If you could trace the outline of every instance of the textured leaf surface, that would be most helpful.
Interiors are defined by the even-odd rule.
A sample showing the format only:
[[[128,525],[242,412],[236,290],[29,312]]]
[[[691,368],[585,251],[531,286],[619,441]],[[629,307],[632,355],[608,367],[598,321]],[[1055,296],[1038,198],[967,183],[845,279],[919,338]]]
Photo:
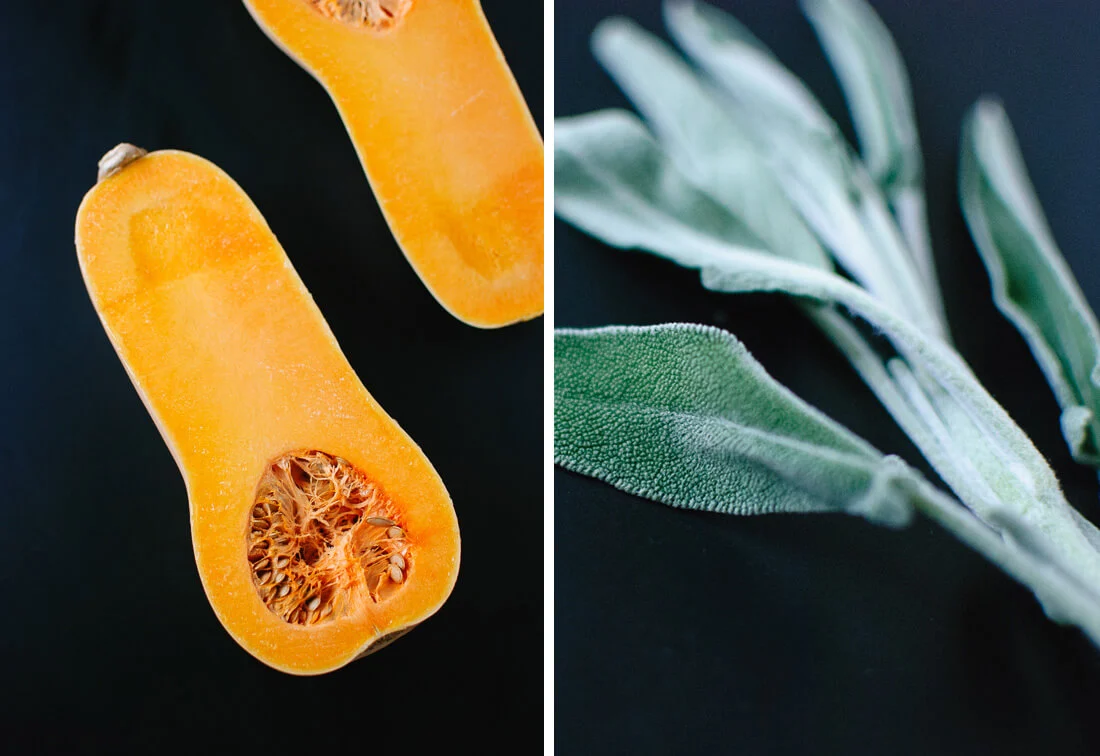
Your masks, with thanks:
[[[992,100],[983,100],[970,112],[964,127],[960,176],[961,203],[973,237],[990,276],[996,305],[1024,336],[1063,409],[1062,430],[1076,459],[1095,466],[1100,465],[1100,423],[1097,413],[1100,354],[1100,325],[1056,245],[1029,178],[1011,125],[1001,106]]]
[[[737,514],[842,510],[888,525],[904,525],[917,508],[1034,591],[1053,620],[1076,624],[1100,644],[1100,599],[1078,571],[1033,525],[1009,512],[999,512],[991,528],[934,488],[896,457],[886,457],[776,383],[733,336],[716,329],[697,325],[675,324],[649,327],[614,327],[581,331],[560,329],[555,335],[555,461],[563,467],[600,479],[626,491],[676,507]],[[1085,528],[1089,542],[1097,541],[1096,529]]]
[[[885,458],[871,446],[808,405],[772,379],[738,341],[728,333],[704,326],[676,324],[650,327],[614,327],[583,331],[559,330],[555,335],[555,461],[563,467],[604,480],[626,491],[678,507],[739,514],[845,509],[891,525],[907,521],[909,509],[890,482],[907,469],[897,458]]]

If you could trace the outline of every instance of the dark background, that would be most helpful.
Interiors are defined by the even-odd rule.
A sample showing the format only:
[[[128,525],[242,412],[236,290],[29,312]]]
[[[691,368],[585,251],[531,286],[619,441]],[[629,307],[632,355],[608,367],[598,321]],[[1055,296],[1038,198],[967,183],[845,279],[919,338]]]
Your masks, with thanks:
[[[419,753],[436,743],[535,752],[542,748],[543,320],[486,332],[459,323],[433,300],[391,239],[339,116],[324,90],[266,37],[239,1],[191,0],[186,3],[92,0],[61,3],[0,3],[0,448],[5,473],[0,501],[0,752],[234,751]],[[440,612],[395,645],[324,677],[297,678],[269,669],[240,648],[222,628],[209,606],[194,565],[184,481],[97,321],[79,273],[72,236],[77,205],[94,182],[100,155],[119,141],[196,152],[221,166],[245,189],[271,225],[367,389],[421,446],[450,490],[462,528],[462,566],[455,591]],[[537,119],[541,120],[543,93],[542,9],[534,4],[484,0],[485,12]]]
[[[688,513],[630,496],[594,480],[555,470],[556,740],[559,753],[904,754],[1094,754],[1100,751],[1100,653],[1078,632],[1048,622],[1031,594],[926,519],[897,533],[842,515],[771,516],[752,519]],[[958,135],[965,110],[985,91],[1002,96],[1056,236],[1091,303],[1100,306],[1096,205],[1100,200],[1100,9],[1092,2],[971,2],[878,0],[873,4],[895,36],[911,76],[927,168],[932,237],[956,344],[994,396],[1010,411],[1057,470],[1069,499],[1096,522],[1100,513],[1096,474],[1072,463],[1060,434],[1057,405],[1018,333],[991,305],[988,280],[957,206]],[[917,462],[920,456],[832,346],[780,296],[724,296],[702,290],[696,273],[647,255],[608,248],[559,221],[556,228],[555,325],[572,327],[688,321],[719,325],[737,334],[776,378],[881,449]],[[652,31],[662,30],[657,1],[557,0],[555,107],[559,116],[628,104],[589,54],[588,37],[600,18],[627,12]],[[795,0],[720,0],[802,77],[854,140],[841,93]]]

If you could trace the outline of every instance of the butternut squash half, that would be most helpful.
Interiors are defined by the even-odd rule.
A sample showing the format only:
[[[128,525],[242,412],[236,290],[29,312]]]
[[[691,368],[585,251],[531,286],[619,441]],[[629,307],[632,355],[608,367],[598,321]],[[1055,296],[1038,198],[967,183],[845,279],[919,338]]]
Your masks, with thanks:
[[[108,336],[182,472],[188,493],[194,553],[204,589],[220,622],[245,649],[272,667],[294,674],[321,674],[377,649],[435,612],[452,591],[459,565],[459,532],[453,505],[437,473],[419,448],[370,396],[343,355],[329,327],[256,207],[227,174],[201,157],[178,151],[145,152],[120,144],[101,161],[101,179],[86,195],[76,215],[76,250],[88,291]]]
[[[324,86],[336,104],[390,228],[410,263],[437,300],[456,317],[478,327],[496,327],[535,317],[543,312],[543,142],[477,0],[245,0],[246,6],[265,33]]]

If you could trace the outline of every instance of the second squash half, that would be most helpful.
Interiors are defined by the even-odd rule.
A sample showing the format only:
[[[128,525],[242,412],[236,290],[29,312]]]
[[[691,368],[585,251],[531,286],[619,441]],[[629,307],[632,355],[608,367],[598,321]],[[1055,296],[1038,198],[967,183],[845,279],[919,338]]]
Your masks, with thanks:
[[[543,312],[543,144],[529,111],[476,0],[245,0],[245,5],[268,36],[324,85],[336,104],[393,235],[425,285],[446,309],[463,321],[479,327],[497,327],[534,317]]]

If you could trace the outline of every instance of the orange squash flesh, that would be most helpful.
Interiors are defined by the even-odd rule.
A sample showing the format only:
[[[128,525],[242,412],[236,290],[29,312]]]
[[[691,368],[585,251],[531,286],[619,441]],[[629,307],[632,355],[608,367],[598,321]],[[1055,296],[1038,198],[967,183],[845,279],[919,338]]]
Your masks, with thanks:
[[[437,300],[456,317],[478,327],[496,327],[535,317],[543,312],[543,144],[527,107],[476,0],[390,0],[389,6],[404,9],[385,29],[324,14],[317,7],[362,6],[357,0],[245,0],[245,4],[266,34],[322,84],[336,104],[392,232],[413,267]]]
[[[346,360],[325,321],[267,224],[242,189],[214,164],[185,152],[161,151],[138,158],[88,191],[76,218],[76,251],[91,299],[115,349],[182,471],[188,492],[195,557],[205,591],[220,622],[245,649],[270,666],[296,675],[328,672],[377,647],[436,612],[452,590],[459,565],[459,532],[453,506],[440,478],[420,449],[370,396]],[[288,623],[264,604],[248,554],[253,507],[262,475],[281,454],[312,449],[342,458],[380,489],[399,515],[411,560],[406,576],[381,600],[346,600],[344,616],[310,624]]]

